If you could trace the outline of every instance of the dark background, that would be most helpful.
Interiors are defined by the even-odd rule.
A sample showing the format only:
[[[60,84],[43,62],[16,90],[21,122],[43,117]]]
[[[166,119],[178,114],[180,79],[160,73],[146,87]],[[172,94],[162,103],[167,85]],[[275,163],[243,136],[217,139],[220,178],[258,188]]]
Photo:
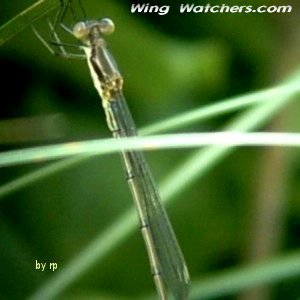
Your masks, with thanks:
[[[297,1],[225,1],[229,5],[293,5],[293,12],[285,14],[179,14],[180,1],[157,1],[150,4],[172,5],[168,15],[130,13],[131,1],[83,1],[89,18],[109,17],[115,21],[116,32],[106,40],[125,78],[124,91],[138,127],[219,101],[227,97],[247,93],[275,85],[299,68],[299,7]],[[168,211],[187,261],[193,280],[204,278],[207,274],[295,250],[300,245],[299,196],[300,163],[297,151],[289,149],[242,148],[233,153],[200,179],[181,191]],[[133,204],[123,177],[122,167],[118,154],[96,158],[51,176],[8,196],[1,201],[0,233],[1,239],[0,258],[1,272],[0,299],[22,299],[33,292],[51,273],[34,271],[34,260],[58,262],[61,267],[65,264]],[[28,28],[0,47],[1,79],[1,149],[6,150],[69,141],[77,141],[109,137],[99,98],[92,84],[85,61],[66,60],[50,55]],[[67,294],[79,293],[87,300],[95,295],[100,299],[105,295],[131,297],[154,291],[141,234],[137,231],[102,261],[87,272],[68,290]],[[172,151],[148,152],[147,157],[156,179],[159,184],[194,151],[190,150]],[[295,299],[300,295],[299,280],[291,279],[266,289],[220,299]],[[298,103],[294,102],[262,130],[281,131],[299,131]],[[2,24],[34,2],[16,1],[1,0],[0,24]],[[181,129],[175,132],[216,131],[233,116],[227,115]],[[1,169],[2,184],[45,164],[37,164]],[[276,220],[259,241],[259,220]],[[34,24],[44,37],[49,37],[44,18]],[[212,0],[210,4],[220,4],[224,2]]]

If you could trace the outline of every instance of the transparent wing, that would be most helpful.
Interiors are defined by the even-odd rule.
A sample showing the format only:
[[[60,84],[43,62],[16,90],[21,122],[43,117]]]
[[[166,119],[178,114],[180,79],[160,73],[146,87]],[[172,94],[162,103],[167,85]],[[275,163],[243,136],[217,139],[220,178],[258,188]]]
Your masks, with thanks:
[[[168,217],[160,201],[158,192],[155,186],[149,169],[147,165],[144,165],[144,174],[142,183],[146,191],[145,196],[145,203],[149,222],[153,238],[154,245],[156,249],[159,262],[161,266],[161,271],[164,279],[168,287],[176,299],[187,299],[188,293],[189,276],[185,261]]]
[[[148,224],[151,236],[150,242],[154,245],[148,245],[148,251],[153,246],[158,263],[159,269],[164,282],[176,300],[182,300],[187,299],[188,291],[189,276],[185,261],[175,235],[168,217],[160,201],[160,197],[151,173],[146,161],[142,152],[136,151],[127,151],[122,153],[127,177],[131,179],[131,184],[135,186],[132,192],[135,202],[138,202],[137,207],[141,224]],[[116,99],[118,101],[112,101],[111,108],[118,130],[114,132],[115,136],[120,137],[136,135],[136,128],[124,98],[121,94]]]

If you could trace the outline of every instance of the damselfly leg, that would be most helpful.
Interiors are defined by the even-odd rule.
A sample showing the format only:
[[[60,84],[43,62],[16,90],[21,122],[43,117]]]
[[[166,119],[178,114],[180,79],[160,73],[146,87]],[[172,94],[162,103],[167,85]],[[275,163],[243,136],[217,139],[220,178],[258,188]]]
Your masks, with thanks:
[[[76,10],[74,8],[74,0],[60,0],[60,8],[54,17],[52,22],[50,16],[47,16],[47,20],[48,28],[50,32],[50,38],[46,40],[40,33],[34,25],[31,26],[34,33],[41,42],[48,50],[51,54],[62,57],[66,58],[85,59],[85,55],[82,52],[80,48],[81,46],[77,39],[74,40],[73,35],[72,29],[68,25],[64,24],[65,20],[69,18],[69,22],[73,25],[83,18],[86,18],[86,13],[80,0],[76,0],[78,8],[80,9]],[[67,33],[67,38],[71,37],[73,42],[66,42],[61,40],[60,36],[64,35],[66,37],[63,33]],[[80,11],[80,14],[75,11]],[[75,52],[72,50],[76,50]]]

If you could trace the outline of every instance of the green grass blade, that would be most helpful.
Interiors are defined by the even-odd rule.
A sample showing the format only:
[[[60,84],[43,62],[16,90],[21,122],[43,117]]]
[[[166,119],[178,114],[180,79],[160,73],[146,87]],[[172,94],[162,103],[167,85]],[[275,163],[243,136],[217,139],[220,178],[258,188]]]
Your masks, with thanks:
[[[234,146],[287,146],[300,147],[300,134],[295,133],[257,132],[247,133],[231,132],[229,127],[229,132],[193,133],[177,134],[161,135],[145,137],[137,137],[121,138],[116,140],[112,138],[73,143],[66,143],[55,145],[38,147],[26,149],[9,151],[1,154],[0,161],[0,167],[43,161],[77,155],[84,156],[91,154],[95,155],[110,154],[126,150],[154,150],[175,148],[177,149],[212,145],[218,147],[226,147],[230,148]]]
[[[207,278],[204,278],[194,282],[191,292],[190,299],[212,299],[237,293],[243,290],[267,284],[272,284],[295,277],[300,275],[300,251],[287,255],[262,263],[223,272],[219,274],[211,275]]]
[[[226,113],[251,105],[266,101],[271,101],[277,97],[299,92],[299,85],[294,82],[295,81],[292,77],[289,82],[280,86],[241,96],[232,98],[207,106],[169,118],[163,121],[157,122],[149,126],[143,128],[139,131],[143,135],[151,134],[164,131],[169,129],[180,128],[186,125],[201,121]],[[22,176],[0,187],[0,199],[26,186],[62,170],[69,168],[92,157],[92,155],[84,158],[80,157],[75,157],[69,158],[64,161],[55,162],[50,166],[43,167],[38,170],[30,172],[31,173]]]
[[[0,166],[3,166],[15,163],[22,163],[38,161],[50,159],[59,158],[66,156],[78,154],[85,154],[89,152],[106,153],[110,153],[119,149],[118,147],[118,143],[109,139],[98,142],[94,141],[79,143],[70,143],[60,146],[47,146],[15,151],[0,154]],[[206,107],[204,109],[197,111],[197,118],[203,118],[218,114],[225,110],[232,109],[242,105],[242,99],[249,103],[263,99],[271,99],[272,103],[266,107],[276,107],[277,100],[274,100],[275,95],[277,99],[285,99],[290,97],[299,92],[299,87],[298,80],[293,80],[293,81],[277,88],[270,89],[256,93],[253,97],[250,95],[242,96],[238,99],[236,98],[232,100],[224,101],[218,104]],[[172,118],[167,121],[168,124],[175,124],[174,120],[176,119],[176,127],[186,124],[186,120],[190,120],[191,113],[187,113],[177,118]],[[142,130],[142,133],[149,133],[149,131],[165,130],[165,126],[155,126],[151,128],[149,126]],[[225,130],[240,130],[230,126]],[[149,140],[150,145],[157,142]],[[101,147],[101,151],[96,149]],[[194,116],[191,119],[196,120]],[[243,126],[241,126],[241,130],[243,131]],[[119,141],[121,146],[122,142]],[[136,147],[134,145],[130,147]]]
[[[175,147],[176,148],[200,146],[206,145],[237,146],[289,146],[300,147],[300,134],[288,133],[245,133],[223,132],[214,132],[212,133],[207,133],[179,134],[156,136],[145,138],[130,139],[126,138],[116,141],[112,139],[107,140],[115,147],[108,146],[109,150],[107,153],[118,152],[125,149],[138,149],[142,146],[150,145],[154,148],[158,149]],[[74,165],[85,161],[107,148],[106,140],[95,141],[94,150],[94,154],[85,154],[83,149],[87,148],[90,152],[92,142],[79,143],[77,151],[81,148],[84,155],[77,156],[62,160],[20,177],[0,187],[0,199],[18,190],[42,179]],[[17,150],[14,155],[17,160],[21,158],[24,163],[24,157],[35,157],[22,150]],[[10,151],[7,156],[9,156],[9,160],[5,160],[5,152],[0,159],[0,166],[6,164],[13,163],[13,157]],[[52,146],[54,153],[60,152],[64,155],[67,144]],[[39,146],[38,151],[41,151]],[[29,149],[35,153],[33,150]]]
[[[299,85],[292,82],[286,84],[256,92],[251,93],[244,95],[239,96],[226,99],[217,103],[198,108],[180,115],[173,117],[167,119],[153,124],[143,128],[140,132],[143,135],[147,135],[174,129],[181,128],[185,126],[217,116],[236,111],[240,109],[245,108],[251,105],[272,101],[274,98],[283,96],[284,95],[289,95],[293,93],[297,94],[300,90]]]
[[[196,152],[172,173],[170,177],[167,178],[163,185],[162,195],[162,199],[166,199],[180,193],[195,180],[204,174],[208,170],[218,163],[220,160],[233,151],[233,147],[227,146],[208,146]],[[283,96],[275,100],[271,103],[267,103],[254,108],[242,114],[241,116],[224,128],[224,130],[231,131],[249,131],[259,127],[269,121],[274,114],[282,109],[293,98]]]
[[[7,42],[11,38],[20,32],[35,21],[47,13],[55,8],[60,4],[59,0],[40,0],[17,15],[0,27],[0,46]]]
[[[56,173],[76,165],[77,164],[82,163],[92,157],[87,155],[88,156],[79,156],[73,157],[56,162],[40,168],[37,170],[28,173],[5,184],[0,187],[0,200],[9,195],[17,191],[30,185],[46,178]]]

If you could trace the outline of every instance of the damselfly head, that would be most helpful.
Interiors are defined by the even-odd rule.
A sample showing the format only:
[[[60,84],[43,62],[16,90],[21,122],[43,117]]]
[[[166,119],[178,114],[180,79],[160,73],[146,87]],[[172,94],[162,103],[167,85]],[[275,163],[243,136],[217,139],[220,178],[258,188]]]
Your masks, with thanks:
[[[111,19],[105,18],[104,18],[99,21],[90,21],[82,22],[84,21],[79,22],[74,26],[73,30],[73,34],[75,37],[83,42],[86,42],[92,29],[94,30],[96,28],[100,34],[107,35],[113,33],[115,28],[114,24]]]
[[[73,34],[77,39],[82,40],[86,40],[87,37],[90,31],[90,29],[87,25],[86,22],[79,22],[74,26],[73,30]]]
[[[108,35],[114,32],[115,28],[115,26],[112,20],[108,18],[104,18],[99,21],[99,29],[102,34]]]

